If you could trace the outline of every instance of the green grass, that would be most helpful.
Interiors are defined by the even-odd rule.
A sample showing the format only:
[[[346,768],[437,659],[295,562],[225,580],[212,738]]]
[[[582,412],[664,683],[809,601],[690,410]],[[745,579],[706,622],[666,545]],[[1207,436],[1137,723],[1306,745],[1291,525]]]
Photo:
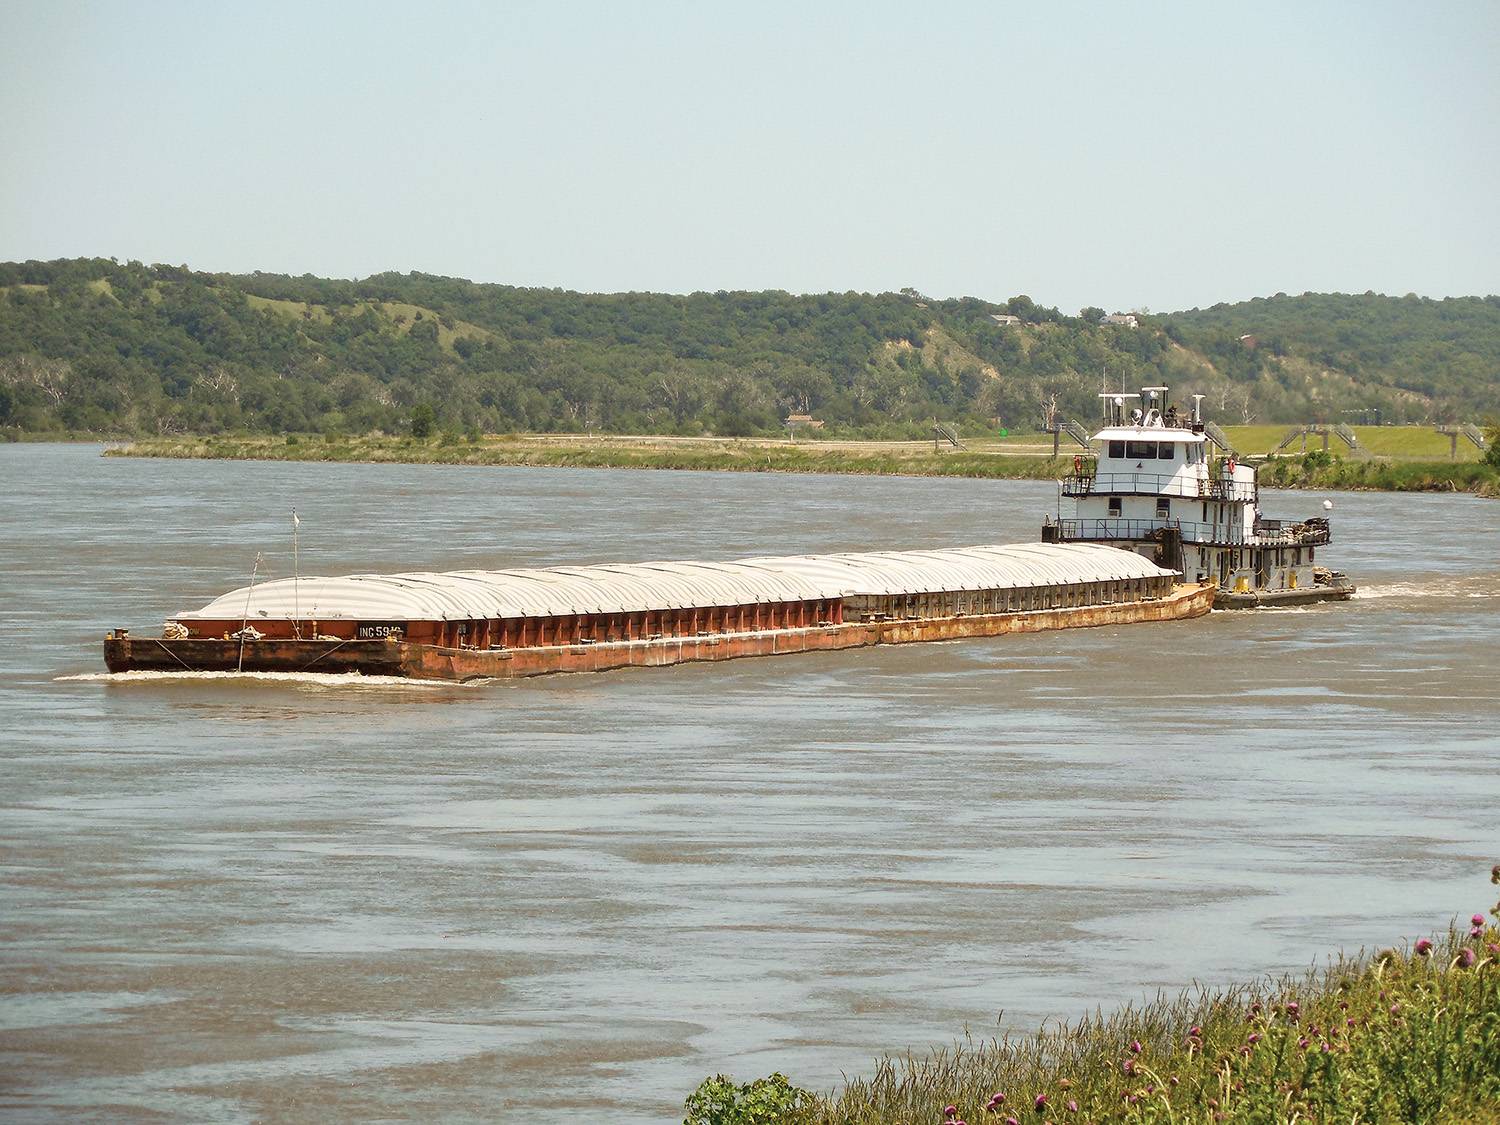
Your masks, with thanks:
[[[296,320],[309,319],[325,324],[332,322],[332,317],[324,306],[294,301],[261,297],[253,294],[247,294],[246,300],[250,307],[257,310],[268,310]]]
[[[1359,1122],[1451,1125],[1500,1119],[1500,931],[1477,924],[1451,932],[1446,939],[1350,960],[1337,959],[1320,975],[1187,994],[1018,1037],[1006,1032],[992,1041],[879,1060],[872,1077],[849,1080],[843,1089],[823,1098],[769,1078],[737,1088],[723,1076],[708,1080],[688,1102],[687,1125],[793,1125],[938,1125],[962,1121],[972,1125],[1146,1125],[1193,1122],[1214,1125]]]
[[[1426,426],[1354,426],[1353,431],[1366,454],[1391,458],[1427,461],[1451,460],[1451,439]],[[1264,455],[1272,451],[1291,427],[1286,425],[1223,426],[1235,449],[1248,456]],[[1457,461],[1477,461],[1484,455],[1468,438],[1459,436]],[[1329,435],[1329,452],[1347,456],[1359,456],[1359,451],[1352,451],[1336,435]],[[1322,451],[1322,435],[1307,434],[1307,452]],[[1291,457],[1302,453],[1302,440],[1299,436],[1282,454]]]
[[[455,340],[468,336],[478,344],[495,337],[495,333],[466,321],[450,319],[450,326],[445,326],[440,315],[433,310],[401,302],[361,301],[355,306],[356,312],[370,309],[386,322],[387,328],[406,335],[420,319],[429,319],[438,326],[438,343],[451,353]],[[333,317],[326,305],[321,304],[270,298],[249,294],[246,299],[252,308],[276,313],[296,321],[311,320],[321,324],[332,323]]]

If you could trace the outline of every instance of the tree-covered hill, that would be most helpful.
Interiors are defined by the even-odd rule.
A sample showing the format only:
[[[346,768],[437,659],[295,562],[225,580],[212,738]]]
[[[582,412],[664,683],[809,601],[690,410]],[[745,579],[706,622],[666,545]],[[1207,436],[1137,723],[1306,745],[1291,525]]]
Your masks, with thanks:
[[[1164,381],[1180,392],[1201,391],[1224,420],[1301,421],[1310,413],[1379,409],[1387,422],[1457,410],[1465,418],[1497,409],[1493,356],[1500,347],[1500,306],[1487,297],[1444,340],[1443,369],[1424,391],[1411,372],[1419,354],[1401,341],[1433,338],[1448,302],[1407,305],[1358,329],[1350,357],[1329,350],[1341,337],[1319,321],[1314,297],[1301,321],[1251,319],[1284,299],[1143,319],[1140,328],[1102,325],[1100,308],[1069,317],[1019,296],[1000,304],[969,298],[935,300],[916,293],[792,295],[783,292],[601,295],[485,284],[421,274],[381,274],[359,281],[199,273],[180,267],[86,260],[0,264],[0,431],[12,437],[50,433],[403,432],[413,425],[501,432],[514,430],[748,434],[777,432],[790,414],[810,415],[826,423],[823,432],[897,438],[927,434],[933,417],[957,423],[967,434],[1038,427],[1049,410],[1091,421],[1099,389]],[[1268,340],[1253,349],[1239,338],[1248,332]]]
[[[1326,414],[1330,422],[1473,421],[1500,414],[1500,296],[1434,299],[1415,296],[1391,297],[1369,292],[1359,295],[1305,293],[1300,296],[1281,295],[1161,316],[1158,322],[1168,336],[1210,358],[1221,371],[1250,390],[1255,408],[1265,421],[1301,420]]]

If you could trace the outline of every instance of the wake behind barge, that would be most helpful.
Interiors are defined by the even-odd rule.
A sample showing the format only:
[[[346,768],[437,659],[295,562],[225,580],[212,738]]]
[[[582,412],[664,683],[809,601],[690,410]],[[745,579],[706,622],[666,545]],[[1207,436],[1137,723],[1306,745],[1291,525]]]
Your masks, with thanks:
[[[1179,584],[1179,574],[1133,552],[1099,544],[1028,544],[921,551],[755,558],[733,562],[671,562],[535,569],[283,579],[232,591],[199,610],[174,614],[158,639],[113,629],[104,640],[109,670],[357,673],[453,681],[670,664],[1091,626],[1191,618],[1210,612],[1213,584]]]

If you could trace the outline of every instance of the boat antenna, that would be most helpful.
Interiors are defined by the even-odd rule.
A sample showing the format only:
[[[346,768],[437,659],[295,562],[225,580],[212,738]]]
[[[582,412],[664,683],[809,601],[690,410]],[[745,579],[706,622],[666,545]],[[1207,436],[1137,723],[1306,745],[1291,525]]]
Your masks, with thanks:
[[[296,638],[300,640],[300,576],[298,556],[298,539],[297,532],[301,522],[293,506],[292,515],[294,546],[294,630]]]
[[[261,552],[257,552],[255,557],[250,584],[247,590],[244,612],[242,616],[242,626],[239,636],[240,641],[238,661],[236,672],[243,672],[243,655],[248,623],[248,612],[259,565],[262,560]]]

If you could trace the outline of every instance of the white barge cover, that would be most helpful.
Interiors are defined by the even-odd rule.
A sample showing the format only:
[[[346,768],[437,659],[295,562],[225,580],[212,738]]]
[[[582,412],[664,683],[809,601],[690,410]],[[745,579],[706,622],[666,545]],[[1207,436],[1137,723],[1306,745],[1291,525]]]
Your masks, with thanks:
[[[1098,544],[1035,544],[946,549],[770,557],[721,562],[668,562],[575,566],[529,569],[325,577],[274,580],[229,592],[200,609],[173,615],[173,620],[334,619],[422,621],[569,616],[839,599],[847,596],[913,594],[1008,589],[1126,580],[1175,575],[1133,552]]]

